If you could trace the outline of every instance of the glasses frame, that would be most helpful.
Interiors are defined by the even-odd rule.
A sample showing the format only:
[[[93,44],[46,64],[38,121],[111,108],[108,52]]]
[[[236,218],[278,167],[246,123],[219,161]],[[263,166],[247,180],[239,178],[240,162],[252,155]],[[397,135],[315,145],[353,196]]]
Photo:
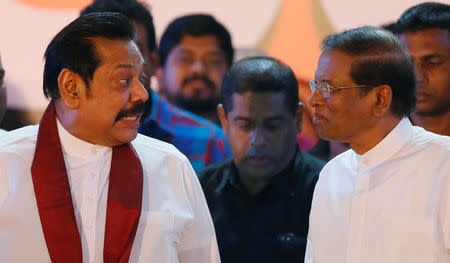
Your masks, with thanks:
[[[329,82],[321,81],[309,81],[309,86],[312,93],[314,94],[316,89],[318,89],[324,97],[324,98],[328,98],[332,96],[333,91],[350,88],[354,88],[373,87],[370,85],[363,85],[345,86],[335,87],[328,83]]]

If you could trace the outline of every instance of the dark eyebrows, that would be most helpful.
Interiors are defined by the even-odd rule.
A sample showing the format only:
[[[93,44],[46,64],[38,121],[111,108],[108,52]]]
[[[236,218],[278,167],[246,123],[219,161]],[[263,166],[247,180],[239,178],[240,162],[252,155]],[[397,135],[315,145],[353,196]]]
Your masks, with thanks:
[[[237,116],[232,120],[237,121],[250,121],[250,118],[239,116]]]
[[[137,67],[131,64],[118,64],[115,68],[115,69],[124,68],[128,69],[130,68],[134,69],[132,68],[136,68]]]

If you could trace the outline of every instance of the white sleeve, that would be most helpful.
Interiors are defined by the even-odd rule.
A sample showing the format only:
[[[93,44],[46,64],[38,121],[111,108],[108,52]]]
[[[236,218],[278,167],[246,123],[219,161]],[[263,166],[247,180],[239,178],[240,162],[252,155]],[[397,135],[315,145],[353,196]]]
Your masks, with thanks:
[[[308,240],[307,244],[305,256],[304,261],[304,263],[311,263],[313,262],[311,250],[310,245],[311,244]]]
[[[186,159],[183,169],[187,198],[189,199],[194,216],[194,218],[186,223],[185,227],[182,234],[179,246],[177,248],[179,263],[220,263],[220,259],[217,244],[214,228],[208,207],[200,184],[197,177],[188,160]]]

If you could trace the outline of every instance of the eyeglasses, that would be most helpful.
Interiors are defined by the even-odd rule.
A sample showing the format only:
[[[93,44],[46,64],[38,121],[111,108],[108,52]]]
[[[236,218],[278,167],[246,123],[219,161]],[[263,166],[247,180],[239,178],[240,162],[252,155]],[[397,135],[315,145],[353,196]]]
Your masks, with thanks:
[[[359,85],[351,86],[335,87],[326,82],[322,81],[321,82],[315,81],[310,81],[309,84],[311,90],[314,95],[315,90],[318,89],[319,89],[324,97],[324,98],[328,98],[332,96],[335,91],[341,89],[352,88],[371,87],[370,85]]]

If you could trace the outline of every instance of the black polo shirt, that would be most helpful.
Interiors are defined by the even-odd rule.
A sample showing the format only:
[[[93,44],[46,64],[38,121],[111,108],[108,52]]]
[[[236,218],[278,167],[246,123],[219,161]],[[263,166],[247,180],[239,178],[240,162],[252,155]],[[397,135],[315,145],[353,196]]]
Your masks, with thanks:
[[[266,188],[255,196],[250,196],[240,182],[237,169],[232,160],[227,160],[207,167],[198,173],[213,220],[217,237],[222,263],[247,263],[251,262],[264,263],[278,263],[303,262],[309,223],[309,216],[314,188],[320,171],[324,165],[324,162],[302,151],[297,148],[296,156],[280,174],[274,176]]]

